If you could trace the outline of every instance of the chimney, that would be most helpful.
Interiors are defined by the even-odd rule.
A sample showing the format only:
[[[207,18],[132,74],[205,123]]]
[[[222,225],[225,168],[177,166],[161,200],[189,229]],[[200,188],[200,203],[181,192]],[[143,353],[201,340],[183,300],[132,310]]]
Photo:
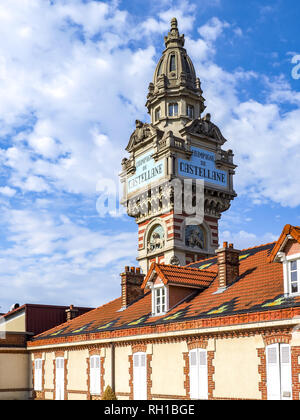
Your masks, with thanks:
[[[216,251],[218,262],[218,274],[219,288],[222,289],[227,287],[231,285],[239,276],[239,258],[241,250],[235,250],[233,244],[229,244],[229,247],[227,241],[223,243],[223,248],[219,249]]]
[[[126,308],[129,305],[135,300],[144,294],[144,291],[140,288],[144,280],[145,276],[146,275],[142,274],[140,268],[131,267],[125,266],[125,272],[121,273],[121,279],[122,301],[122,308]]]
[[[71,304],[70,307],[65,311],[66,313],[67,321],[69,321],[77,317],[78,316],[78,312],[79,310],[74,308],[73,304],[72,306]]]

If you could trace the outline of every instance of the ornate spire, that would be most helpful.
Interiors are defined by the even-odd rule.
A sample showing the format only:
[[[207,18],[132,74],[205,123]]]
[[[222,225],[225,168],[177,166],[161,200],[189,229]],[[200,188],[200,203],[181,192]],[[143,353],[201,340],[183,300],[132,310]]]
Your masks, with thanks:
[[[171,21],[171,29],[167,36],[164,38],[166,47],[167,48],[171,46],[171,47],[178,46],[183,47],[185,42],[184,35],[180,35],[179,33],[177,20],[174,16]]]

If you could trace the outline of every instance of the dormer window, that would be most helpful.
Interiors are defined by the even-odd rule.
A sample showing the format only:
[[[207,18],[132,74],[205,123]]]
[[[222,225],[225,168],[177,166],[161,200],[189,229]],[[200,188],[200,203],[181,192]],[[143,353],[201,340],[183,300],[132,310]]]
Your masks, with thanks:
[[[165,314],[167,311],[167,291],[165,286],[154,286],[152,295],[153,297],[153,303],[152,307],[153,315],[157,316]]]
[[[169,116],[173,117],[178,115],[178,103],[173,103],[169,104]]]
[[[300,260],[292,260],[294,261],[289,261],[289,267],[288,265],[289,271],[289,276],[290,292],[291,294],[295,294],[300,292]]]

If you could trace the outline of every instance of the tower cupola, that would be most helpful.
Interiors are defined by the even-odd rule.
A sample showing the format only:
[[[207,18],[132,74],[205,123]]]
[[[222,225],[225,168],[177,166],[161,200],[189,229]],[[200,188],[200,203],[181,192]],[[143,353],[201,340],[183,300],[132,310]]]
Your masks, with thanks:
[[[149,91],[146,105],[151,118],[151,123],[161,128],[170,126],[174,132],[178,131],[190,120],[201,117],[201,113],[205,110],[204,100],[201,87],[200,79],[196,77],[196,74],[194,66],[184,47],[185,41],[184,35],[179,33],[176,17],[171,20],[171,30],[165,38],[165,44],[166,48],[155,70],[153,81],[149,86]]]

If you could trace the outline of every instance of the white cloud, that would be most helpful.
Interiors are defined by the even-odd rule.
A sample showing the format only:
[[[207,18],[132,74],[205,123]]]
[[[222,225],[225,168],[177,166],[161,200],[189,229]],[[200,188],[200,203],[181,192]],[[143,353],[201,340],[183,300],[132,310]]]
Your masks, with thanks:
[[[278,240],[278,236],[271,233],[267,233],[261,236],[242,230],[238,232],[234,233],[228,230],[220,232],[220,242],[226,241],[227,242],[233,243],[235,248],[240,250],[249,248],[257,246],[261,244],[265,244],[273,242]]]
[[[0,194],[2,194],[8,197],[12,197],[16,194],[16,190],[11,188],[7,186],[3,187],[0,187]]]
[[[225,28],[229,28],[230,26],[227,22],[223,22],[216,17],[213,17],[208,23],[197,29],[199,33],[203,39],[209,42],[216,41],[216,40],[222,33]]]

